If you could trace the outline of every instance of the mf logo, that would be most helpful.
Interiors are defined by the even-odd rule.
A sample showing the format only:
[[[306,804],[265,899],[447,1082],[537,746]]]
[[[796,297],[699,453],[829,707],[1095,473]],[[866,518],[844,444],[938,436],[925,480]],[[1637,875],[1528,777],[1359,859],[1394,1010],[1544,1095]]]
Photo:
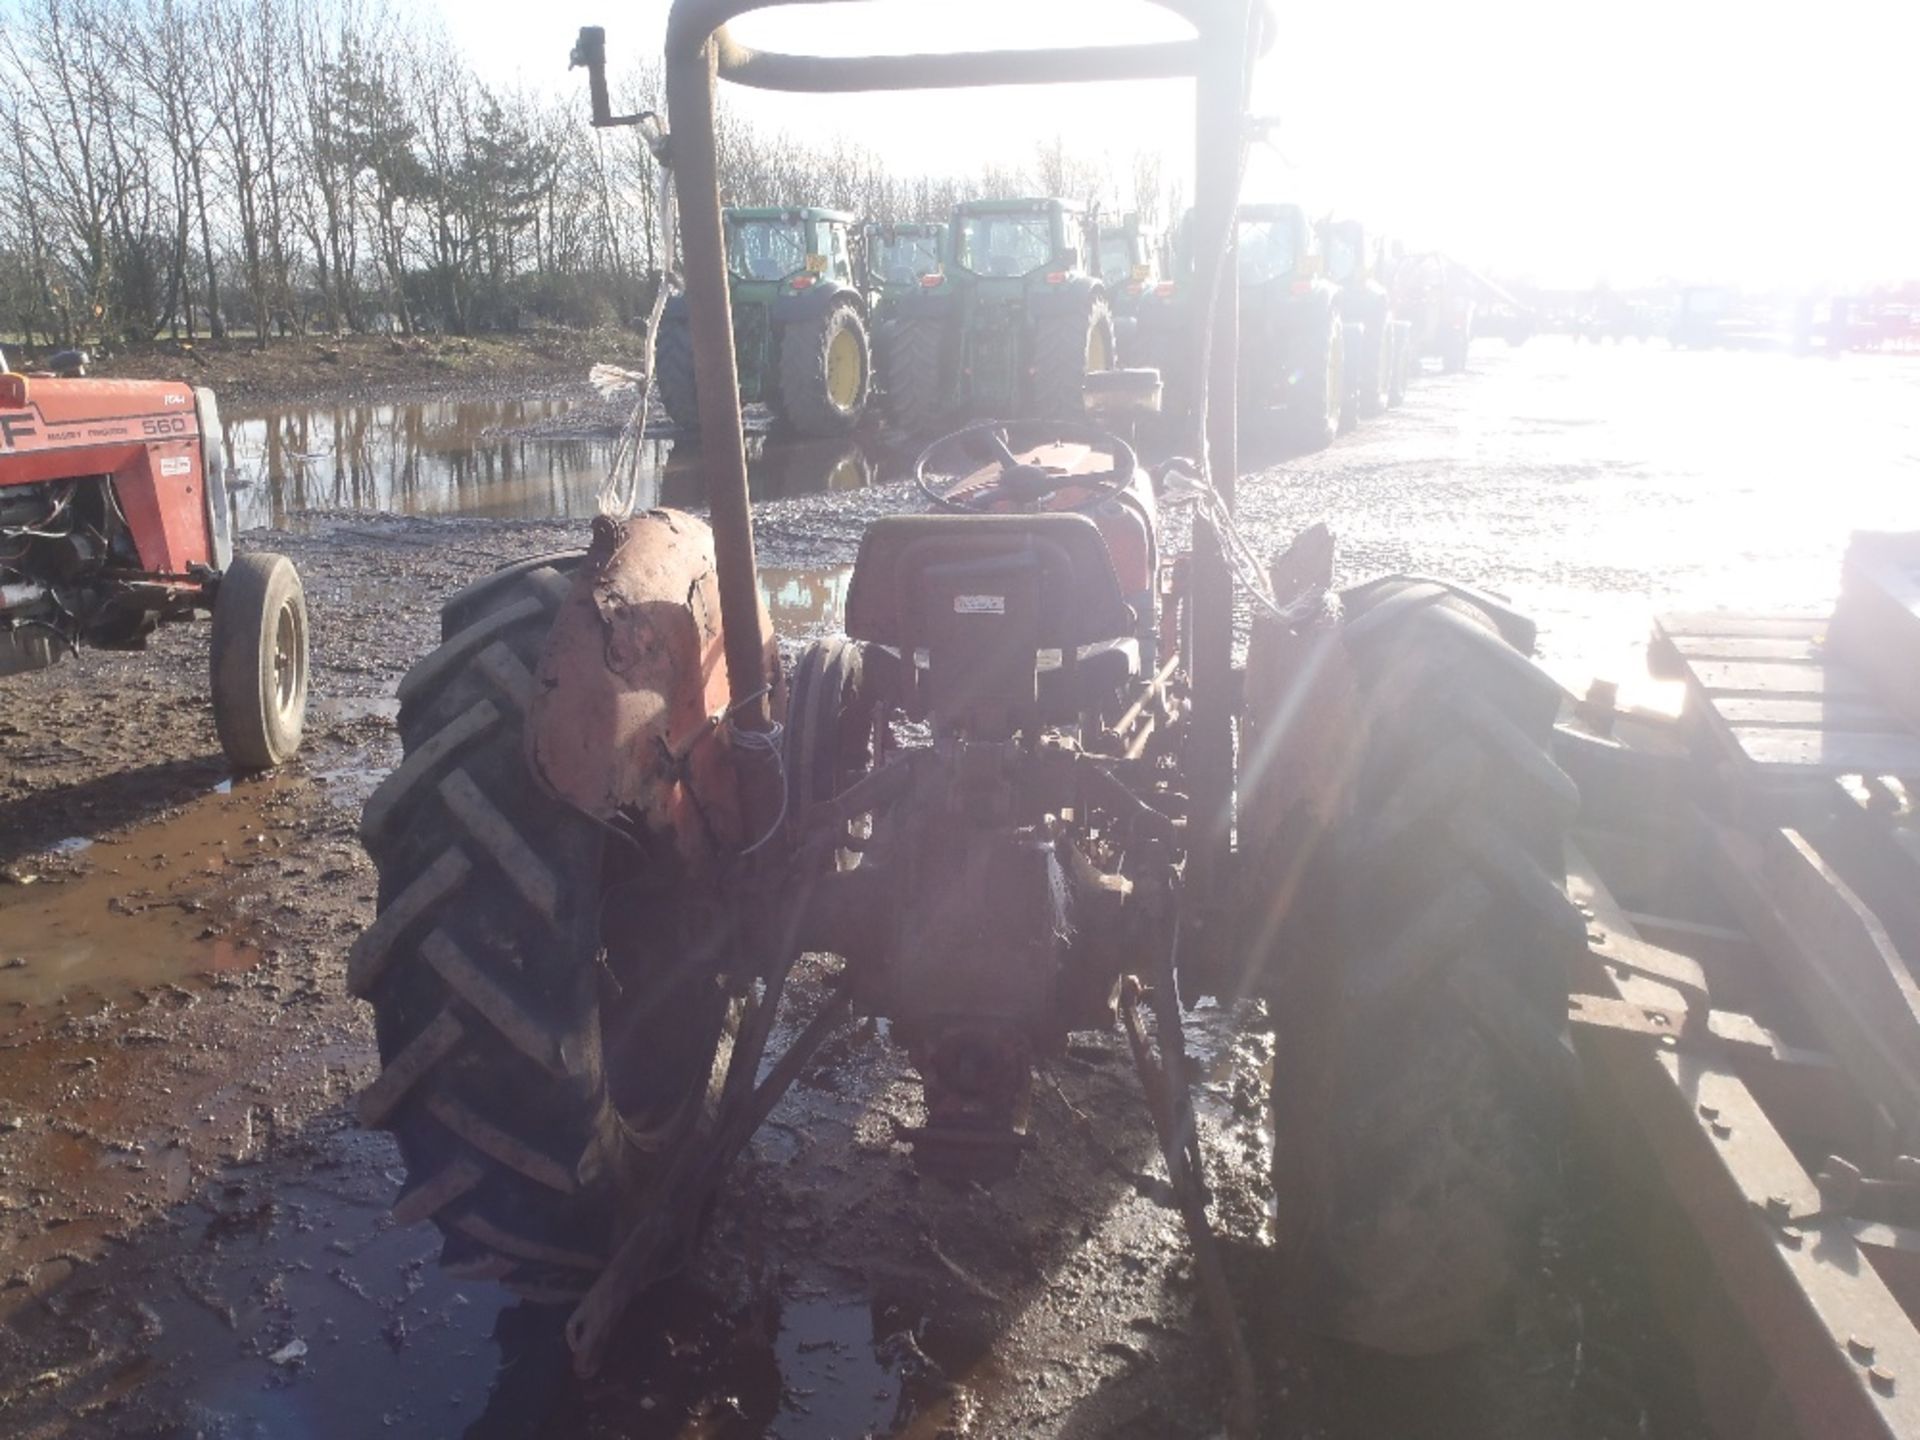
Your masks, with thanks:
[[[0,451],[9,451],[17,448],[21,441],[38,433],[35,414],[29,411],[0,414]]]

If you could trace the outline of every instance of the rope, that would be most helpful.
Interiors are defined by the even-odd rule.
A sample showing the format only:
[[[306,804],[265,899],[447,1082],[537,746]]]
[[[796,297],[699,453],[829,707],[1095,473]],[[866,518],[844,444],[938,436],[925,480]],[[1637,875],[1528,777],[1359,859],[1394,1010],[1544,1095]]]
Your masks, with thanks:
[[[658,337],[664,306],[670,292],[679,292],[682,280],[672,261],[677,252],[677,213],[671,165],[667,162],[664,132],[646,136],[659,170],[659,203],[666,260],[649,313],[643,345],[643,367],[636,371],[604,364],[594,366],[588,379],[607,397],[633,386],[638,392],[634,408],[619,435],[597,497],[598,514],[620,522],[631,517],[640,492],[641,457],[656,361]]]

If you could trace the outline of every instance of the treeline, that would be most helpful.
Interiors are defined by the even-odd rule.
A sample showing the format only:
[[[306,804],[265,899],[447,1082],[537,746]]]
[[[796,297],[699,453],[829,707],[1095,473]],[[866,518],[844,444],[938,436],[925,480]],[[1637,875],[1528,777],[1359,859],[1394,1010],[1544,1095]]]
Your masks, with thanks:
[[[592,131],[580,96],[531,95],[487,83],[435,26],[368,0],[0,0],[0,330],[31,343],[110,345],[159,337],[279,336],[350,331],[475,333],[541,322],[584,327],[628,320],[646,307],[663,267],[658,171],[637,130]],[[1125,175],[1047,143],[1024,165],[959,178],[898,175],[858,145],[809,146],[722,115],[722,189],[734,204],[810,203],[842,207],[882,221],[939,217],[966,195],[1040,191],[1170,212],[1157,158],[1138,155]],[[658,62],[633,68],[616,86],[623,108],[664,110]]]

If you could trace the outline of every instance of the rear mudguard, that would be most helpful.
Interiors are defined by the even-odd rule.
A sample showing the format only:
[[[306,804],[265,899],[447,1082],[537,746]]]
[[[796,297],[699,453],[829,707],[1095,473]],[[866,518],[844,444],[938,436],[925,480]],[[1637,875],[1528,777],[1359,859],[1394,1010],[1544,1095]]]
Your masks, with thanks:
[[[1029,317],[1036,320],[1063,314],[1083,314],[1095,297],[1105,298],[1105,286],[1092,276],[1077,276],[1057,284],[1045,284],[1029,287],[1026,298]]]
[[[712,536],[705,522],[677,511],[653,510],[623,523],[601,518],[594,522],[592,544],[550,633],[538,667],[527,734],[530,764],[543,783],[562,800],[603,822],[669,839],[696,879],[746,843],[735,754],[722,723],[730,693]],[[785,712],[779,662],[764,603],[757,614],[776,719]]]
[[[885,302],[885,317],[889,319],[911,320],[932,319],[944,324],[958,304],[959,292],[956,286],[950,282],[938,287],[925,287],[889,296]]]
[[[838,304],[849,305],[865,317],[868,307],[859,292],[848,286],[825,282],[800,290],[785,290],[770,304],[771,318],[775,325],[784,326],[800,320],[816,319]]]

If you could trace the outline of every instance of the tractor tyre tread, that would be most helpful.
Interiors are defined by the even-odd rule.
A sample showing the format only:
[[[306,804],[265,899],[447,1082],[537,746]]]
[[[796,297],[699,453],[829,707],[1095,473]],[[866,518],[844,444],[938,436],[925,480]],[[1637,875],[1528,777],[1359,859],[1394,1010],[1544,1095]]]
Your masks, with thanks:
[[[1554,1159],[1573,1062],[1567,1031],[1567,992],[1585,930],[1565,891],[1565,834],[1578,795],[1551,759],[1553,714],[1538,703],[1537,667],[1499,638],[1473,605],[1453,595],[1393,607],[1412,585],[1373,587],[1366,598],[1390,623],[1367,626],[1367,608],[1350,618],[1348,650],[1360,704],[1347,810],[1313,860],[1297,934],[1313,956],[1312,1000],[1283,1013],[1274,1081],[1276,1236],[1288,1259],[1295,1305],[1311,1328],[1378,1350],[1411,1355],[1439,1353],[1479,1339],[1498,1310],[1553,1187]],[[1461,644],[1469,629],[1487,643]]]
[[[819,315],[790,322],[780,334],[777,365],[777,393],[769,398],[770,408],[797,434],[806,438],[831,438],[846,435],[859,425],[869,400],[873,371],[870,336],[860,308],[847,298],[837,300]],[[843,410],[829,394],[829,354],[833,339],[844,329],[856,335],[861,371],[857,394],[852,404]]]
[[[1342,429],[1345,407],[1340,393],[1344,388],[1346,356],[1344,327],[1338,314],[1330,314],[1303,371],[1313,378],[1297,393],[1287,398],[1283,421],[1291,442],[1306,452],[1318,451],[1329,447]],[[1338,350],[1340,360],[1337,368],[1329,357],[1329,350]]]
[[[511,563],[461,588],[442,602],[440,639],[445,643],[499,603],[500,599],[514,588],[522,576],[537,570],[551,570],[567,578],[585,557],[585,549],[574,548],[530,556]]]
[[[443,1259],[467,1274],[494,1277],[525,1298],[548,1299],[585,1290],[613,1247],[618,1220],[664,1156],[644,1151],[614,1100],[602,1059],[601,914],[608,883],[603,829],[547,792],[527,761],[524,712],[503,694],[500,677],[532,673],[567,588],[552,556],[521,565],[482,590],[455,597],[469,621],[413,670],[399,720],[406,758],[370,800],[362,831],[380,875],[378,917],[358,941],[349,962],[348,987],[372,1006],[383,1069],[357,1101],[363,1122],[394,1131],[409,1173],[394,1212],[405,1223],[431,1218],[446,1237]],[[681,1033],[712,1039],[705,1070],[664,1067],[645,1106],[647,1117],[687,1113],[707,1094],[722,1022],[674,1004],[680,988],[665,984],[620,1017],[649,1046],[672,1047]]]
[[[697,433],[700,427],[698,411],[695,362],[690,326],[684,317],[661,320],[656,341],[655,380],[662,405],[673,424],[682,432]]]
[[[928,433],[946,410],[942,389],[943,325],[934,317],[889,318],[876,329],[875,338],[883,417],[889,426],[910,436]]]
[[[1114,352],[1113,321],[1108,303],[1102,295],[1090,295],[1086,306],[1041,317],[1035,324],[1032,354],[1033,372],[1026,387],[1029,402],[1027,408],[1033,416],[1051,419],[1079,419],[1085,416],[1084,385],[1088,369],[1088,353],[1097,331],[1104,336],[1104,351],[1111,365]]]

